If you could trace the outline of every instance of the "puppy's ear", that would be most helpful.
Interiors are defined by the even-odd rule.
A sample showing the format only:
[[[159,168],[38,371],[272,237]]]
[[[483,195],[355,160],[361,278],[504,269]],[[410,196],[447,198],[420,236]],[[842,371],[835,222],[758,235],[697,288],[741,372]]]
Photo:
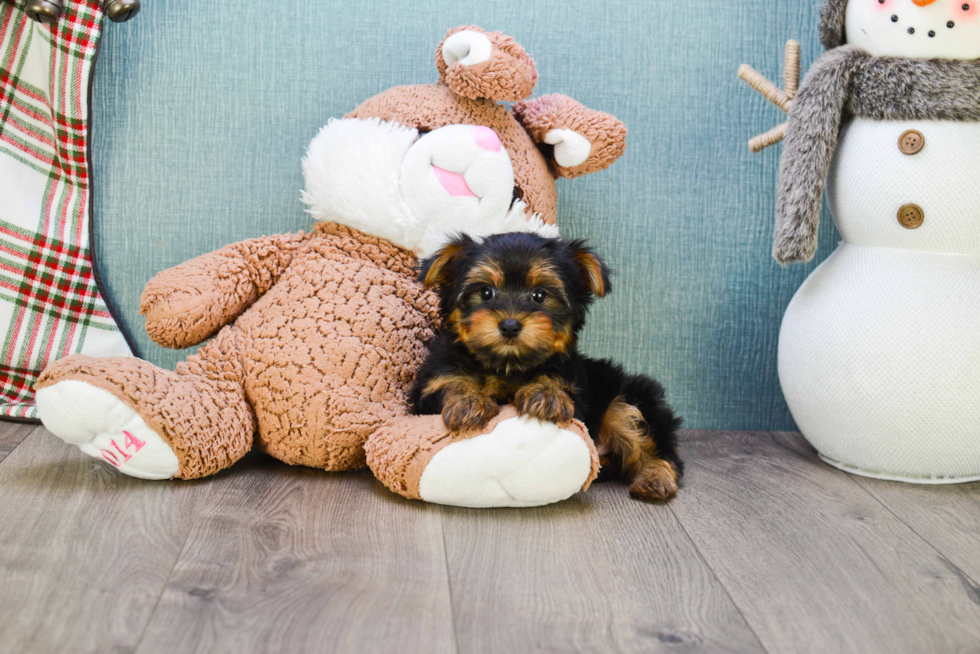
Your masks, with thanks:
[[[606,265],[583,240],[571,241],[572,255],[581,272],[583,279],[595,296],[603,297],[611,291],[611,285],[609,277],[609,270]]]
[[[451,286],[452,274],[456,264],[462,259],[467,246],[473,243],[471,237],[463,235],[455,238],[444,246],[432,256],[421,263],[418,279],[428,289],[438,284],[444,286]]]

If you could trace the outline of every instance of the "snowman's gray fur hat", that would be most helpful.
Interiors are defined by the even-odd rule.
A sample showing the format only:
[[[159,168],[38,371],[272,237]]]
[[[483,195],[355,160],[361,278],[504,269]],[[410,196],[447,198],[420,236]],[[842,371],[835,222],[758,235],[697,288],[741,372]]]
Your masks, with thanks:
[[[819,30],[821,43],[829,50],[845,44],[845,11],[848,0],[824,0],[821,15]]]

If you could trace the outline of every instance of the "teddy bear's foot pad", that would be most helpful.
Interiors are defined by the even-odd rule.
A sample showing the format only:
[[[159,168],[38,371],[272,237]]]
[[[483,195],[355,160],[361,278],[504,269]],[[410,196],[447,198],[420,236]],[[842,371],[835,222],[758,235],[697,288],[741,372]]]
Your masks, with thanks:
[[[392,419],[365,442],[366,460],[373,473],[388,489],[404,497],[440,504],[474,508],[540,506],[564,500],[588,488],[599,472],[599,456],[585,426],[576,419],[563,426],[518,415],[514,406],[504,405],[496,416],[480,430],[464,434],[449,432],[441,415],[402,416]]]
[[[46,428],[67,443],[77,446],[85,454],[102,460],[126,475],[149,480],[170,479],[179,472],[179,462],[174,452],[157,433],[150,429],[140,415],[124,402],[105,390],[80,380],[65,380],[38,390],[36,396],[39,417]]]
[[[566,499],[582,489],[592,470],[590,449],[580,434],[532,419],[514,417],[500,422],[492,432],[455,442],[440,450],[427,465],[419,482],[419,494],[423,500],[435,503],[475,508],[490,507],[524,507],[545,505]]]

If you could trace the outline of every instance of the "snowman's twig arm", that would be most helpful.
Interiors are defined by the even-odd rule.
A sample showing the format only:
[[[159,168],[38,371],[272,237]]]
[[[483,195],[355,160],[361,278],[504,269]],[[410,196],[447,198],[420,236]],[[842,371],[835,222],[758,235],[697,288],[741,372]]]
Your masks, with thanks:
[[[788,122],[784,122],[765,133],[755,137],[749,141],[749,147],[751,152],[755,153],[780,142],[784,139],[788,126]]]
[[[788,112],[791,105],[791,101],[787,93],[780,89],[774,84],[757,71],[747,64],[742,64],[738,70],[738,76],[751,87],[772,103],[784,111]]]
[[[794,100],[790,111],[781,162],[777,200],[777,215],[773,256],[780,264],[809,261],[815,254],[824,187],[837,141],[845,106],[849,97],[852,77],[862,53],[850,46],[842,46],[827,53],[816,63],[807,75]]]
[[[801,49],[800,43],[794,40],[788,40],[785,47],[784,64],[784,91],[790,100],[794,99],[798,90],[800,81],[801,59],[800,53]]]
[[[800,63],[800,44],[793,40],[786,43],[784,63],[784,89],[779,89],[777,86],[747,64],[742,64],[738,70],[738,77],[776,106],[788,113],[790,110],[799,85]],[[781,141],[785,134],[787,124],[782,124],[765,133],[755,137],[749,141],[750,152],[756,153]]]

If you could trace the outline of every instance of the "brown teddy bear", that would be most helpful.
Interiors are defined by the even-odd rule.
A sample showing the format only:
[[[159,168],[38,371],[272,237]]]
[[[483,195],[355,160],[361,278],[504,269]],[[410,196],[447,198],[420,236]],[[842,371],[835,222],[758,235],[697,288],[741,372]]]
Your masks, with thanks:
[[[306,187],[303,196],[315,221],[312,231],[253,239],[230,245],[160,273],[144,288],[140,309],[152,340],[179,349],[210,340],[171,373],[136,358],[67,357],[47,368],[36,385],[40,419],[57,436],[130,475],[150,479],[204,477],[231,466],[254,446],[284,462],[340,472],[367,464],[389,488],[408,497],[468,506],[529,506],[561,500],[589,485],[599,466],[594,446],[582,424],[555,425],[519,417],[509,406],[479,434],[449,434],[438,416],[407,416],[406,392],[431,340],[437,316],[437,299],[415,281],[417,258],[431,253],[460,230],[477,236],[514,230],[557,235],[555,177],[574,177],[606,168],[624,152],[626,131],[621,122],[558,94],[527,100],[538,79],[533,60],[511,37],[473,27],[451,29],[435,55],[440,76],[438,84],[395,87],[370,99],[342,119],[331,120],[313,140],[303,164]]]

